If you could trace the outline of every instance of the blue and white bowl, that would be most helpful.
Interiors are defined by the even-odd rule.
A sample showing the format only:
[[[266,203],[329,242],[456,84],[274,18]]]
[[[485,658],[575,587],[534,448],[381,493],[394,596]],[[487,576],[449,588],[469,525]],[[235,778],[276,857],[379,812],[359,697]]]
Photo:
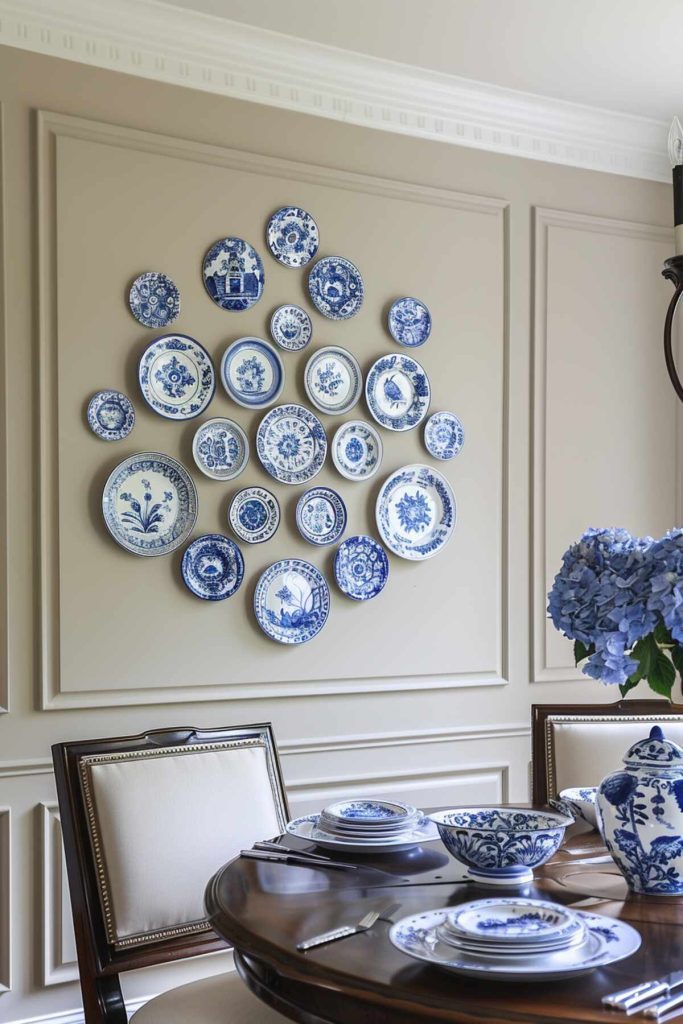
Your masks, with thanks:
[[[562,811],[566,810],[569,814],[586,822],[594,829],[598,828],[596,804],[597,787],[582,787],[562,790],[558,796]]]
[[[561,814],[514,808],[481,807],[477,808],[458,808],[437,812],[428,817],[437,825],[443,843],[452,855],[467,866],[472,880],[488,884],[516,885],[530,882],[533,878],[533,868],[541,866],[557,851],[564,837],[565,828],[572,823],[572,819]]]

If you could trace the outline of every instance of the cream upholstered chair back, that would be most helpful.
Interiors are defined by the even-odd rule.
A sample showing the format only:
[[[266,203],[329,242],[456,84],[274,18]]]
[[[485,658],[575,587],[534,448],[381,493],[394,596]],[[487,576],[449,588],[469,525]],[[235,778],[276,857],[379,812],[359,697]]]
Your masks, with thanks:
[[[565,788],[595,786],[608,774],[621,766],[623,756],[630,745],[647,735],[652,725],[659,724],[669,738],[683,745],[683,706],[672,705],[665,701],[646,701],[624,700],[612,705],[533,705],[532,710],[533,747],[532,764],[533,803],[544,804]]]

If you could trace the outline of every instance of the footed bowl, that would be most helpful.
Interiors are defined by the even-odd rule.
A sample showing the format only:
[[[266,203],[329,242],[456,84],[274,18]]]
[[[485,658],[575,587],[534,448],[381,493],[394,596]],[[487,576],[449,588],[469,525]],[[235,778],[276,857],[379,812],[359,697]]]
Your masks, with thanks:
[[[582,787],[562,790],[559,795],[559,800],[571,815],[586,822],[594,829],[598,829],[598,825],[596,803],[597,787]]]

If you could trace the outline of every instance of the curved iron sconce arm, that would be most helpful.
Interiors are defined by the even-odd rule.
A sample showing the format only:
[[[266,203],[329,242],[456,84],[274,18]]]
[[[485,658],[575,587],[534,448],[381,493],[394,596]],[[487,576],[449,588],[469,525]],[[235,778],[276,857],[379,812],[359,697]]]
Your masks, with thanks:
[[[683,401],[683,388],[676,367],[672,347],[672,332],[674,318],[678,303],[683,293],[683,256],[675,256],[665,261],[662,275],[668,280],[672,281],[675,287],[675,291],[668,308],[665,321],[664,332],[664,350],[667,369],[674,388],[680,400]]]

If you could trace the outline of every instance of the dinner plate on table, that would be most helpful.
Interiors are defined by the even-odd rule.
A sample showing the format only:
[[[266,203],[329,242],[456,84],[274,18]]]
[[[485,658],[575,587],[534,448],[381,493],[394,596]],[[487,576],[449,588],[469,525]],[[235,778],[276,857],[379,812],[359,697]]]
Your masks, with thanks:
[[[371,838],[367,841],[354,838],[349,839],[327,833],[318,827],[320,814],[312,814],[295,819],[287,824],[286,831],[295,837],[314,843],[322,848],[338,852],[371,854],[376,853],[403,852],[428,842],[432,842],[439,839],[439,834],[435,824],[425,817],[421,823],[412,830],[397,837],[375,840]]]

